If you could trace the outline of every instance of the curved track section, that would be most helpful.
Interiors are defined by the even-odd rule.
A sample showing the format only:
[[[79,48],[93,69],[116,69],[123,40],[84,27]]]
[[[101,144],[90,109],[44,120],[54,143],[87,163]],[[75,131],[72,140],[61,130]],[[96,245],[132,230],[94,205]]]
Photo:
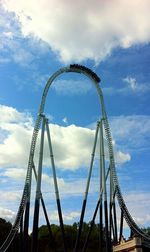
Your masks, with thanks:
[[[118,201],[119,205],[122,210],[127,223],[134,233],[139,234],[146,242],[150,243],[150,237],[141,230],[137,225],[130,214],[125,204],[120,188],[116,172],[115,165],[113,150],[112,140],[108,121],[107,116],[105,109],[102,91],[99,85],[100,79],[95,73],[88,68],[76,64],[74,64],[67,67],[60,69],[51,76],[48,80],[44,89],[39,110],[34,129],[31,143],[30,152],[27,171],[24,189],[18,211],[16,217],[15,221],[9,234],[7,238],[1,247],[0,252],[5,252],[8,248],[12,242],[15,236],[19,229],[20,223],[26,206],[26,202],[30,199],[31,188],[32,172],[34,155],[37,138],[41,123],[41,117],[44,111],[45,103],[47,94],[50,86],[55,79],[60,75],[65,72],[72,72],[81,73],[87,76],[94,84],[97,90],[101,105],[102,115],[104,122],[104,127],[108,145],[110,161],[110,164],[112,169],[114,188],[115,186]]]
[[[120,208],[123,212],[124,217],[127,223],[133,232],[138,235],[142,237],[141,238],[150,244],[150,236],[148,235],[140,229],[133,219],[128,210],[122,195],[118,180],[117,174],[116,172],[114,156],[113,149],[112,139],[110,131],[109,123],[108,122],[107,115],[105,109],[102,91],[99,86],[98,91],[98,92],[100,96],[102,110],[102,114],[104,122],[104,127],[107,141],[109,153],[110,162],[110,166],[112,170],[113,179],[114,187],[115,188],[118,201]]]

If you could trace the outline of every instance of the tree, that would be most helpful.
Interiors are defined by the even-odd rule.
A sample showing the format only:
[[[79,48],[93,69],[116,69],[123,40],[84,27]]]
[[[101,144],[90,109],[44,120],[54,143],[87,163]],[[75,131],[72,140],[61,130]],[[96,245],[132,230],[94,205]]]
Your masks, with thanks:
[[[8,222],[5,220],[1,218],[0,219],[0,247],[2,245],[11,229],[12,226],[10,222]]]
[[[147,228],[143,228],[142,230],[149,235],[150,235],[150,227],[145,227]]]
[[[49,232],[48,227],[44,225],[40,227],[39,226],[38,239],[38,252],[62,252],[63,250],[63,243],[61,231],[60,226],[53,224],[52,223],[51,228],[53,239],[52,238]],[[66,243],[67,245],[67,250],[68,252],[72,252],[74,248],[78,230],[79,224],[80,223],[73,223],[73,225],[64,225]],[[99,225],[94,223],[93,227],[89,240],[86,252],[91,252],[98,251],[99,249]],[[5,220],[0,218],[0,246],[4,242],[6,238],[9,233],[12,226],[10,222],[8,222]],[[23,245],[21,237],[21,234],[17,234],[14,240],[11,245],[7,251],[10,252],[20,252]],[[86,223],[84,222],[78,251],[81,252],[83,248],[86,239],[91,223]],[[105,243],[103,238],[103,248],[105,252]],[[30,236],[30,240],[32,241],[32,233]],[[55,251],[55,245],[57,249]],[[147,230],[150,231],[150,228]]]

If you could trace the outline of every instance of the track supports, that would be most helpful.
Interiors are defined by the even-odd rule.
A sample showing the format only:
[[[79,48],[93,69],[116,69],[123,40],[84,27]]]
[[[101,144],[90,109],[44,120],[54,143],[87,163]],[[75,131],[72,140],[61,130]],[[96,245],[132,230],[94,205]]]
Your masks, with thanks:
[[[50,237],[50,240],[54,247],[55,251],[56,252],[56,246],[54,236],[53,236],[51,228],[50,223],[47,212],[46,208],[42,194],[41,192],[41,203],[43,210],[44,214],[48,229]],[[33,165],[33,169],[36,181],[37,181],[37,175],[34,164]]]
[[[85,242],[82,252],[85,252],[87,247],[91,232],[92,232],[92,230],[97,214],[98,210],[102,203],[103,193],[103,187],[102,189],[101,187],[100,196],[96,205],[95,211],[94,212],[93,217],[90,223],[91,223],[87,236]],[[107,181],[107,180],[109,173],[110,169],[108,168],[105,180]]]
[[[96,129],[94,142],[93,149],[91,156],[91,159],[89,171],[87,181],[85,193],[83,202],[82,207],[80,219],[79,226],[79,228],[77,236],[75,245],[74,252],[77,252],[78,250],[80,240],[82,229],[84,217],[85,211],[87,200],[88,193],[90,184],[91,177],[93,165],[95,153],[97,141],[98,134],[99,128],[99,120],[97,123],[97,127]]]
[[[68,251],[67,250],[65,240],[65,236],[63,220],[62,215],[60,200],[56,174],[54,161],[53,154],[52,146],[51,141],[49,128],[48,123],[48,119],[46,119],[44,115],[42,115],[43,119],[41,135],[40,149],[39,158],[38,172],[36,175],[36,171],[34,165],[33,166],[34,171],[37,182],[36,191],[35,205],[34,210],[33,229],[32,248],[32,252],[36,252],[38,248],[38,225],[39,217],[40,199],[42,204],[42,205],[47,224],[50,235],[53,240],[53,238],[52,233],[49,221],[44,202],[41,192],[41,184],[42,168],[43,159],[44,139],[44,135],[45,129],[46,127],[48,142],[49,148],[51,161],[53,174],[55,191],[56,195],[56,199],[60,224],[62,235],[64,247],[64,252]]]
[[[91,158],[85,193],[80,217],[79,228],[75,245],[74,252],[78,252],[79,245],[82,229],[85,211],[90,183],[93,166],[95,154],[97,143],[98,134],[99,134],[100,148],[100,198],[97,204],[93,217],[90,230],[87,237],[83,251],[85,251],[92,228],[97,214],[98,209],[99,207],[100,227],[100,248],[102,251],[102,239],[103,233],[105,230],[106,248],[106,252],[109,252],[110,241],[109,236],[108,216],[107,193],[106,185],[106,181],[110,168],[110,166],[106,177],[105,166],[105,152],[104,147],[103,124],[103,118],[101,121],[97,123],[96,131],[95,132],[95,136]],[[49,228],[50,234],[52,238],[52,234],[45,206],[42,196],[41,191],[41,186],[42,166],[43,160],[44,138],[44,133],[46,129],[48,142],[50,159],[51,161],[52,170],[57,204],[60,226],[62,234],[64,248],[64,252],[68,251],[67,250],[63,220],[61,207],[58,186],[54,158],[49,128],[48,119],[46,119],[44,115],[40,115],[42,116],[42,125],[41,136],[40,149],[39,158],[38,171],[37,176],[35,168],[33,163],[33,168],[37,182],[36,193],[34,212],[33,229],[32,252],[36,252],[38,248],[38,225],[39,217],[40,199],[42,204],[47,224]],[[105,224],[103,230],[103,203],[104,205],[104,216]],[[28,203],[26,208],[26,212],[28,209]],[[114,219],[115,217],[115,211],[114,213]],[[116,232],[116,227],[115,230]]]

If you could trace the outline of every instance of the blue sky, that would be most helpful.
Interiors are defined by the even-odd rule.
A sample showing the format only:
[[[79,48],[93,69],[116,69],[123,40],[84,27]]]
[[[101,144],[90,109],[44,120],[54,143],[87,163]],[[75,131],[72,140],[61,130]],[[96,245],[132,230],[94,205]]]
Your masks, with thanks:
[[[43,89],[49,76],[60,68],[72,63],[82,64],[96,72],[101,78],[100,84],[104,94],[105,103],[113,137],[118,176],[124,197],[128,207],[138,224],[142,226],[150,226],[150,214],[149,210],[150,200],[149,171],[150,155],[149,133],[150,129],[150,108],[149,104],[150,92],[150,23],[149,11],[150,5],[149,0],[127,1],[84,1],[68,2],[64,0],[60,1],[39,1],[37,7],[36,0],[24,1],[1,0],[0,5],[0,185],[2,196],[0,200],[0,216],[13,222],[23,188],[33,128]],[[95,125],[100,116],[100,111],[98,99],[96,92],[89,80],[84,76],[73,73],[68,73],[60,76],[51,87],[47,98],[45,114],[49,117],[62,204],[65,223],[72,223],[79,220],[81,205],[90,158]],[[42,187],[44,198],[46,200],[51,222],[57,222],[57,218],[52,175],[50,170],[46,142],[43,175],[43,183]],[[86,216],[86,220],[90,221],[98,194],[99,188],[97,159],[94,166]],[[44,223],[42,216],[40,222]],[[35,197],[33,192],[32,202]],[[35,184],[33,181],[33,191]]]

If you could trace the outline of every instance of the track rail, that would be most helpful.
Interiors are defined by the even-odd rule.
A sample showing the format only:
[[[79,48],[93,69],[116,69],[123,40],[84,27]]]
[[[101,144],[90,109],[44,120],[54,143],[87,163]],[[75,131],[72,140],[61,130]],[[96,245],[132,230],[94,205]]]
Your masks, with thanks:
[[[123,215],[127,223],[133,232],[138,235],[141,236],[142,239],[147,242],[150,243],[150,236],[148,235],[140,229],[138,225],[137,225],[129,212],[122,195],[118,180],[118,179],[115,167],[115,162],[114,158],[112,140],[109,125],[106,113],[104,110],[104,127],[107,140],[109,152],[110,162],[112,170],[113,179],[114,187],[115,188],[118,201],[120,208],[123,212]]]
[[[0,249],[0,252],[4,252],[8,249],[14,238],[19,229],[20,224],[26,205],[27,202],[29,197],[30,197],[31,186],[32,170],[33,164],[33,160],[35,148],[36,143],[39,129],[40,128],[41,118],[42,117],[38,116],[37,119],[34,129],[31,143],[30,154],[29,159],[27,172],[26,177],[25,184],[21,200],[17,214],[15,220],[14,224],[13,224],[9,234],[8,235],[5,241],[2,245]]]

